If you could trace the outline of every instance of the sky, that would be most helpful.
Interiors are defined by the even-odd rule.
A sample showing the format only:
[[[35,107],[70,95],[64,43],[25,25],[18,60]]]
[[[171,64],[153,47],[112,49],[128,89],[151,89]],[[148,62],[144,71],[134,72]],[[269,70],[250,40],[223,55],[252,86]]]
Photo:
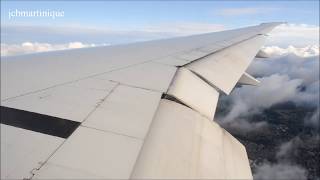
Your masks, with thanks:
[[[286,22],[299,28],[319,28],[319,1],[256,1],[248,0],[246,1],[133,1],[1,1],[1,43],[12,44],[27,42],[50,43],[62,43],[79,42],[89,44],[115,44],[147,40],[194,34],[232,29],[271,21]],[[52,17],[10,17],[9,14],[15,10],[22,11],[48,11],[63,12],[63,17],[57,17],[53,19]]]
[[[229,123],[243,129],[243,133],[255,129],[260,130],[259,126],[267,124],[252,124],[246,119],[239,118],[245,113],[250,114],[258,113],[276,104],[291,101],[297,104],[308,104],[314,106],[316,110],[312,116],[304,120],[306,125],[319,127],[319,7],[319,1],[277,1],[271,0],[265,1],[179,1],[99,1],[50,1],[1,1],[1,56],[7,56],[30,53],[75,48],[92,47],[102,45],[109,45],[195,34],[226,30],[258,24],[264,22],[288,22],[272,30],[264,49],[268,53],[275,56],[266,60],[254,61],[247,71],[262,81],[259,87],[248,86],[235,89],[231,95],[222,97],[232,102],[229,113],[221,119],[221,123]],[[288,164],[277,164],[271,165],[267,163],[261,166],[264,171],[258,172],[258,177],[265,177],[270,179],[270,174],[274,175],[284,171],[279,166],[289,169],[291,174],[296,177],[297,172],[305,171],[294,164],[289,166]],[[9,13],[16,10],[23,11],[49,11],[64,12],[62,17],[9,17]],[[307,87],[305,91],[298,91],[301,86]],[[276,178],[288,178],[277,175]]]
[[[166,1],[122,1],[118,2],[114,1],[71,1],[67,2],[59,1],[42,1],[38,2],[18,1],[1,1],[1,19],[4,24],[23,24],[28,23],[35,24],[50,25],[54,24],[58,25],[78,25],[124,29],[138,29],[142,26],[146,26],[152,24],[157,24],[190,22],[217,24],[221,24],[231,28],[259,23],[267,21],[273,21],[288,22],[298,24],[302,24],[319,25],[319,1],[222,1],[176,1],[172,2]],[[63,18],[53,20],[49,18],[28,18],[22,17],[9,20],[8,14],[9,10],[45,10],[47,9],[64,11],[65,14]]]

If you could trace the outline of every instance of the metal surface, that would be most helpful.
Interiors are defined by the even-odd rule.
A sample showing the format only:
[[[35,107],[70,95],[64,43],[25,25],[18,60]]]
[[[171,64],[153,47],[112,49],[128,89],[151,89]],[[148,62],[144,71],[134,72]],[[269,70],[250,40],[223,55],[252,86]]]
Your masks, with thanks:
[[[241,77],[238,82],[239,84],[248,85],[258,86],[260,82],[261,81],[259,81],[253,77],[249,74],[245,72]]]
[[[35,179],[43,179],[48,178],[53,179],[62,178],[66,179],[75,178],[91,178],[96,177],[106,179],[125,179],[129,178],[142,144],[142,141],[135,138],[89,128],[80,126],[63,145],[58,150],[39,171],[35,172]],[[63,170],[57,170],[58,167]]]
[[[228,133],[217,124],[200,115],[195,111],[172,101],[162,99],[161,103],[150,128],[150,132],[147,137],[138,159],[131,177],[133,179],[252,179],[249,163],[244,147]]]
[[[180,68],[177,73],[167,93],[168,94],[173,96],[188,106],[199,112],[201,114],[212,120],[214,116],[216,107],[218,101],[219,93],[211,86],[205,82],[196,75],[191,72],[187,69],[183,68]]]
[[[138,88],[129,87],[120,85],[107,97],[105,101],[101,103],[83,124],[84,126],[91,127],[96,129],[108,131],[126,135],[131,136],[137,138],[144,139],[157,108],[161,97],[161,93]]]
[[[92,84],[89,88],[85,82],[81,83],[80,81],[73,84],[65,85],[52,88],[35,93],[15,98],[2,102],[1,106],[11,107],[14,108],[39,113],[71,120],[81,122],[85,119],[88,115],[105,96],[110,92],[111,88],[117,84],[113,82],[97,80],[102,84],[99,85],[102,90],[99,90],[98,85]]]
[[[28,178],[32,176],[32,170],[41,166],[47,159],[62,143],[64,139],[40,133],[35,132],[1,124],[1,179],[21,179]]]
[[[237,44],[224,49],[211,55],[201,59],[193,62],[185,67],[196,73],[205,79],[210,83],[224,92],[224,93],[229,94],[232,90],[236,84],[255,56],[257,52],[263,44],[266,36],[260,35],[255,37]]]
[[[11,57],[1,57],[1,100],[19,96],[69,82],[104,73],[110,72],[146,62],[177,55],[182,55],[181,53],[212,46],[218,44],[220,48],[210,49],[209,53],[213,53],[214,51],[263,33],[277,25],[277,23],[270,23],[261,25],[238,29],[192,36],[146,42],[123,45],[78,49],[43,53]]]
[[[110,80],[122,83],[123,84],[152,90],[161,92],[165,92],[167,89],[176,71],[176,68],[169,66],[153,62],[149,62],[133,66],[123,69],[115,71],[102,75],[96,77],[96,78]]]
[[[168,65],[177,66],[181,66],[187,64],[189,61],[184,60],[177,57],[172,56],[168,56],[168,57],[163,58],[152,61],[155,62]]]

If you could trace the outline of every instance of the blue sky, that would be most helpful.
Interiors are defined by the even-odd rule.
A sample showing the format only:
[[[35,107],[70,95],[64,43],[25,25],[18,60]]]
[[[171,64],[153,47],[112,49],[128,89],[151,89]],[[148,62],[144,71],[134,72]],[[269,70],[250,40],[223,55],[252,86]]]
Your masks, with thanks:
[[[139,1],[70,1],[66,2],[62,1],[1,1],[1,16],[2,42],[34,41],[47,42],[82,41],[95,43],[102,41],[110,41],[111,43],[126,42],[129,38],[137,40],[152,39],[164,36],[169,36],[168,33],[164,35],[158,32],[186,31],[188,32],[184,34],[200,33],[206,30],[221,30],[241,27],[250,25],[254,25],[264,22],[276,21],[287,22],[291,24],[305,24],[315,26],[319,26],[319,1],[253,1],[249,0],[245,1]],[[16,9],[21,11],[46,10],[64,11],[64,17],[53,19],[49,17],[17,17],[9,19],[9,12]],[[73,32],[68,37],[56,29],[52,30],[54,27],[64,27],[64,31],[74,31],[79,34],[76,29],[89,28],[99,29],[99,32],[103,38],[99,41],[100,37],[92,38],[91,40],[83,36],[94,36],[88,32],[75,37]],[[157,32],[152,34],[145,33],[145,34],[138,33],[126,35],[113,33],[117,31],[137,32],[148,31]],[[31,32],[30,28],[21,28],[21,26],[30,26],[36,27]],[[110,34],[100,33],[107,30],[114,32]],[[47,37],[48,32],[53,32],[51,39]],[[20,26],[19,28],[13,28],[10,26]],[[38,27],[47,27],[47,29],[42,29]],[[39,31],[37,36],[35,31]],[[51,30],[47,30],[49,26]]]
[[[205,23],[224,24],[230,27],[235,27],[248,25],[265,21],[285,21],[297,24],[304,24],[319,25],[319,1],[223,1],[188,1],[176,1],[172,2],[166,1],[97,1],[93,2],[89,1],[68,1],[70,2],[56,1],[29,2],[27,1],[1,1],[1,18],[3,24],[7,24],[18,23],[25,24],[29,23],[34,24],[54,24],[65,25],[72,24],[88,26],[98,26],[118,28],[134,28],[148,24],[186,22],[196,22]],[[9,20],[8,15],[9,10],[15,9],[22,10],[47,10],[45,9],[65,11],[65,17],[53,20],[49,18],[41,18],[37,17],[31,18],[22,17]]]

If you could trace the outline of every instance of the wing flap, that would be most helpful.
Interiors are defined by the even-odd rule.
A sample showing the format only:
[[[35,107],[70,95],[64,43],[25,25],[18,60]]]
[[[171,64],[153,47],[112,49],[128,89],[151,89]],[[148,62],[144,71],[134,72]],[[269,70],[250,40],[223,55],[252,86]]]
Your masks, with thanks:
[[[239,84],[248,85],[258,86],[260,82],[260,81],[256,79],[252,76],[249,74],[245,72],[241,77],[238,82]]]
[[[270,57],[265,51],[261,50],[260,49],[256,56],[256,58],[269,58]]]
[[[213,54],[205,57],[199,60],[193,62],[185,66],[187,68],[199,75],[205,79],[214,86],[218,88],[225,93],[228,94],[230,93],[238,81],[253,59],[260,48],[263,44],[265,39],[265,35],[259,35],[247,40],[224,49]]]
[[[133,179],[229,179],[252,179],[249,163],[243,146],[233,137],[217,124],[209,120],[195,111],[187,107],[169,100],[162,99],[160,104],[143,147],[137,161],[131,177]]]
[[[192,108],[208,118],[213,120],[213,118],[218,100],[219,94],[214,88],[202,80],[196,75],[187,69],[183,68],[179,68],[167,93],[168,94],[176,98],[188,106]]]

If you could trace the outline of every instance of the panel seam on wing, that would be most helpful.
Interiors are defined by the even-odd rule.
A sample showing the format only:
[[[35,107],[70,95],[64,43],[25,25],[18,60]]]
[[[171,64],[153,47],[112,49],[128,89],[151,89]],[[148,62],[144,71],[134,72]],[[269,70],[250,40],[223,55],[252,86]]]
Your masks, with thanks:
[[[207,54],[207,55],[201,57],[189,62],[188,63],[181,66],[177,66],[179,67],[183,67],[188,65],[196,61],[198,61],[202,59],[215,54],[226,49],[231,47],[242,43],[254,38],[260,36],[264,36],[261,34],[256,34],[252,36],[250,36],[250,37],[240,41],[234,43],[228,46],[224,47],[223,47],[212,52]]]

